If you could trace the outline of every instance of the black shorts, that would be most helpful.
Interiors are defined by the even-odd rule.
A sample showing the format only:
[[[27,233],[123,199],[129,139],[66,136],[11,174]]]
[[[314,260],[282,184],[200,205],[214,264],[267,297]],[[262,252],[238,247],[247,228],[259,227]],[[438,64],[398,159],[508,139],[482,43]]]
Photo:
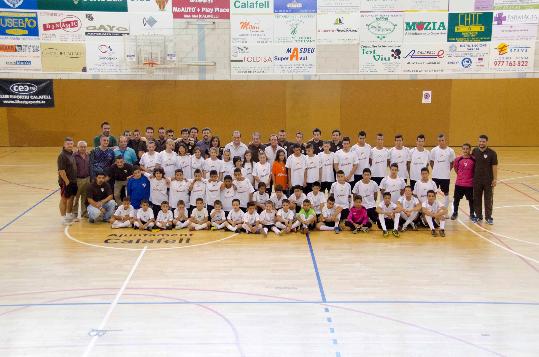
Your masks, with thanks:
[[[78,187],[76,181],[72,182],[71,182],[67,185],[64,184],[66,183],[62,181],[59,184],[61,192],[61,196],[64,198],[68,199],[77,195]]]
[[[449,195],[450,181],[450,179],[442,179],[432,178],[433,182],[438,186],[443,193],[447,196]]]
[[[343,209],[341,212],[340,220],[342,221],[347,219],[350,211],[349,209]]]
[[[328,192],[328,194],[331,188],[331,184],[332,186],[333,182],[321,182],[321,191],[323,192],[327,190]]]
[[[375,182],[376,182],[378,186],[380,185],[382,180],[383,180],[383,177],[372,177],[371,179]]]
[[[459,200],[463,198],[464,196],[469,202],[473,201],[473,187],[466,187],[455,185],[454,194],[454,198],[455,200]]]

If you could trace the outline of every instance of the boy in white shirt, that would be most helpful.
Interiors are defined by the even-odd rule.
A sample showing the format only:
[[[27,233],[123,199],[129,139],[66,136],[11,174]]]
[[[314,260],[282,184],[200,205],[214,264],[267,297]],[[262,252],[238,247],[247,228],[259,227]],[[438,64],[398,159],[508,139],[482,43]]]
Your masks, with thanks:
[[[250,200],[247,205],[247,212],[243,216],[243,223],[242,228],[249,234],[259,234],[261,231],[260,219],[258,214],[256,211],[256,204]]]
[[[369,162],[372,175],[371,179],[379,185],[384,177],[386,176],[387,168],[389,164],[389,151],[383,146],[384,142],[384,137],[382,133],[378,133],[376,141],[377,145],[371,149],[371,154]]]
[[[429,190],[427,196],[427,201],[423,202],[422,206],[422,210],[423,216],[431,230],[432,237],[437,237],[436,229],[435,228],[439,226],[440,228],[440,236],[445,238],[445,218],[447,214],[447,209],[441,204],[436,200],[436,194],[433,190]]]
[[[321,188],[321,184],[318,182],[314,182],[312,186],[312,192],[309,192],[306,197],[311,203],[314,210],[318,218],[321,214],[324,206],[326,202],[326,197],[324,193],[320,192]]]
[[[330,190],[330,195],[333,195],[335,199],[336,210],[340,213],[341,217],[343,220],[347,218],[349,213],[349,209],[351,205],[351,187],[349,183],[345,181],[345,176],[343,171],[339,170],[337,173],[337,182],[333,183]]]
[[[263,181],[258,184],[258,190],[253,193],[252,200],[256,203],[257,207],[257,211],[259,214],[264,210],[266,209],[266,203],[270,198],[267,192],[266,191],[266,185]]]
[[[428,167],[429,163],[429,159],[430,151],[424,148],[425,141],[425,137],[423,134],[419,134],[416,139],[416,146],[410,150],[408,161],[408,167],[410,175],[410,185],[412,189],[415,187],[415,183],[421,179],[421,169]]]
[[[183,171],[180,169],[176,169],[174,178],[170,181],[169,198],[169,204],[171,208],[176,206],[180,200],[184,202],[189,202],[189,192],[190,182],[184,178]]]
[[[358,140],[356,144],[352,146],[351,151],[355,153],[358,160],[358,164],[356,170],[354,174],[354,187],[362,178],[363,170],[366,168],[370,168],[369,164],[369,160],[371,152],[372,146],[366,143],[366,135],[367,135],[365,131],[361,130],[358,134]]]
[[[219,155],[217,148],[213,147],[212,147],[209,152],[210,153],[210,157],[205,160],[204,167],[204,171],[206,174],[206,179],[210,179],[210,172],[211,170],[215,170],[218,174],[219,178],[219,180],[222,179],[222,174],[224,170],[223,162],[218,157],[218,153]]]
[[[319,153],[320,160],[321,164],[321,188],[322,192],[330,192],[331,186],[335,181],[334,164],[335,158],[335,154],[330,151],[331,145],[330,141],[324,141],[323,146],[323,152]]]
[[[404,180],[400,177],[398,177],[398,172],[399,168],[396,163],[392,163],[390,167],[390,175],[383,179],[380,185],[380,189],[382,193],[389,192],[391,195],[391,201],[396,204],[399,198],[403,195],[406,184]]]
[[[144,173],[145,176],[149,177],[153,174],[154,169],[160,167],[159,153],[155,151],[156,146],[155,141],[148,141],[147,146],[148,152],[143,154],[140,160],[140,165],[141,169]]]
[[[190,192],[190,208],[193,209],[196,205],[197,200],[200,199],[205,203],[206,195],[206,183],[202,176],[202,171],[197,168],[194,172],[194,178],[190,182],[189,190]]]
[[[451,171],[453,168],[453,163],[456,157],[453,149],[447,146],[446,139],[444,134],[440,134],[438,137],[438,146],[437,146],[431,150],[429,159],[432,168],[432,179],[444,194],[444,207],[448,207],[449,201],[450,177]]]
[[[335,157],[334,166],[335,171],[343,171],[345,177],[345,181],[349,182],[352,186],[354,181],[355,177],[354,175],[358,165],[358,158],[355,152],[351,151],[350,144],[350,137],[344,137],[342,141],[343,148],[335,153]]]
[[[295,211],[290,208],[290,203],[288,199],[284,199],[282,202],[282,208],[277,212],[276,221],[276,227],[282,230],[287,233],[289,233],[292,231],[296,231],[300,224],[300,222],[296,220],[296,215]]]
[[[271,195],[270,199],[274,204],[275,209],[278,210],[282,208],[282,203],[285,198],[286,200],[286,195],[284,195],[283,191],[283,187],[280,185],[276,185],[274,189],[274,191]]]
[[[232,201],[232,209],[228,214],[227,219],[227,223],[226,227],[231,231],[236,232],[241,232],[243,223],[243,217],[244,213],[241,209],[240,206],[240,202],[237,198]]]
[[[400,133],[395,136],[395,146],[389,150],[389,157],[390,165],[394,163],[398,165],[398,176],[406,182],[409,177],[408,168],[408,161],[410,153],[409,149],[403,146],[403,137]]]
[[[226,216],[225,213],[222,208],[222,204],[220,200],[215,200],[214,203],[213,207],[214,207],[210,213],[211,223],[211,230],[220,230],[225,228],[227,224]]]
[[[158,214],[157,216],[156,223],[156,227],[157,227],[163,230],[169,230],[173,229],[173,219],[174,219],[172,211],[169,210],[169,204],[166,200],[161,203],[161,209]]]
[[[134,220],[135,212],[133,207],[130,203],[130,199],[127,196],[123,198],[122,203],[116,210],[110,220],[111,228],[115,229],[120,228],[130,228],[132,225]]]
[[[237,195],[240,201],[240,208],[246,208],[248,203],[252,200],[254,189],[249,180],[245,178],[242,174],[241,169],[235,169],[234,174],[235,180],[232,182],[235,187]]]
[[[305,192],[310,193],[313,189],[313,184],[319,181],[321,176],[322,167],[320,157],[314,153],[314,146],[309,143],[306,147],[306,151],[307,153],[305,157],[306,168],[305,173],[305,180],[306,184],[305,188]]]
[[[340,220],[340,213],[336,209],[335,204],[335,200],[333,196],[331,196],[327,199],[327,203],[322,210],[322,213],[319,218],[319,222],[316,226],[318,230],[323,231],[330,231],[334,230],[336,234],[339,234],[341,230],[339,226]]]
[[[216,170],[211,170],[209,179],[205,180],[206,184],[205,202],[207,203],[207,209],[209,213],[213,210],[215,201],[220,200],[222,183],[219,179],[218,180],[219,176]]]
[[[166,178],[170,178],[174,177],[174,173],[178,166],[177,154],[174,151],[174,141],[170,139],[167,139],[166,144],[166,149],[159,153],[159,162],[160,166],[164,171],[164,175]]]
[[[399,237],[398,226],[399,225],[400,213],[398,212],[397,205],[391,201],[391,195],[388,191],[383,194],[383,201],[378,204],[377,208],[377,212],[379,215],[378,222],[378,226],[383,232],[383,237],[388,237],[389,235],[387,227],[393,225],[393,229],[392,233],[395,237]]]
[[[178,229],[187,228],[189,225],[189,221],[188,212],[185,206],[185,202],[183,200],[179,200],[177,203],[177,207],[175,211],[174,210],[174,215],[173,224],[177,230]]]
[[[149,208],[149,201],[144,198],[141,202],[141,208],[137,212],[136,219],[134,222],[134,228],[137,229],[146,230],[150,231],[154,226],[154,217],[153,210]]]
[[[352,195],[357,195],[362,197],[362,204],[367,210],[367,214],[374,225],[378,220],[378,214],[376,211],[376,203],[378,195],[379,188],[377,184],[371,178],[371,170],[368,168],[364,168],[362,172],[362,176],[361,180],[357,182],[352,191]]]
[[[305,187],[305,177],[306,163],[305,156],[301,154],[301,149],[299,145],[295,144],[293,146],[293,154],[289,156],[286,163],[286,167],[288,170],[288,175],[290,182],[290,186],[298,186]]]
[[[303,192],[303,190],[302,186],[298,185],[293,187],[293,193],[288,199],[290,203],[290,208],[297,213],[300,211],[303,202],[306,198],[306,196]]]
[[[260,222],[262,226],[262,232],[266,237],[270,229],[276,234],[280,236],[281,232],[275,225],[276,221],[276,212],[273,206],[273,202],[268,200],[265,204],[265,208],[259,215]]]
[[[201,198],[197,198],[195,202],[195,207],[193,210],[189,219],[189,230],[193,231],[194,230],[204,230],[208,229],[211,225],[208,219],[208,214],[207,210],[204,206],[204,200]]]
[[[430,189],[436,192],[439,191],[437,186],[435,182],[429,178],[429,168],[425,167],[421,169],[421,179],[415,183],[413,190],[413,194],[418,198],[421,203],[425,202],[427,199],[427,193]]]
[[[404,195],[400,197],[397,203],[398,210],[400,214],[400,219],[405,221],[404,222],[401,229],[402,233],[407,230],[408,225],[410,225],[414,231],[416,228],[415,222],[419,219],[419,214],[421,210],[421,204],[419,200],[412,194],[412,190],[410,186],[406,186],[404,191]]]
[[[236,195],[236,189],[233,184],[232,177],[228,175],[224,177],[224,180],[221,186],[220,199],[223,205],[223,209],[227,215],[228,218],[228,212],[232,211],[233,206],[232,203]]]

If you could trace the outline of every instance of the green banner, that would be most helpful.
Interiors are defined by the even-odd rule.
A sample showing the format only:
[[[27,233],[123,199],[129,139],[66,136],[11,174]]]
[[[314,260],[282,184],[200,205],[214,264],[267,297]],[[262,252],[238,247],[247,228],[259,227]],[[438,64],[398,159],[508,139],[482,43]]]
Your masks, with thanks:
[[[492,12],[471,12],[469,13],[449,13],[447,39],[448,42],[486,42],[491,41],[492,32],[493,14]]]
[[[93,11],[116,12],[127,12],[128,10],[127,0],[38,0],[38,9],[43,10],[58,10],[81,11]]]

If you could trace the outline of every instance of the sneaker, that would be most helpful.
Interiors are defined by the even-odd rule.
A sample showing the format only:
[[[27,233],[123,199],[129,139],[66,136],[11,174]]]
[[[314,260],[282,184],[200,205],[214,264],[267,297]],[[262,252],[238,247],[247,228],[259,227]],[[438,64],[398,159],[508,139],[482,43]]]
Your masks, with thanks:
[[[400,231],[402,232],[406,232],[407,231],[407,227],[406,226],[402,226],[404,227],[401,227]]]
[[[474,216],[470,217],[470,220],[474,223],[478,223],[479,221],[480,220],[476,217],[472,217]]]
[[[337,226],[334,228],[335,234],[339,234],[341,230],[339,226]]]
[[[389,232],[387,231],[383,231],[383,236],[387,238],[389,236]]]
[[[368,233],[369,232],[369,228],[367,227],[361,227],[361,231],[365,233]]]
[[[440,235],[441,237],[445,237],[446,235],[445,234],[445,230],[441,229],[443,230],[440,230]]]
[[[399,231],[394,229],[392,232],[393,236],[397,238],[400,236],[399,232],[397,232]]]
[[[268,233],[268,229],[267,228],[263,228],[262,234],[263,232],[264,237],[267,237]]]
[[[411,222],[410,225],[411,226],[413,231],[417,231],[418,229],[418,228],[414,222]]]
[[[491,218],[487,218],[486,221],[487,224],[492,225],[494,224],[493,219]]]
[[[431,235],[434,237],[437,237],[438,235],[436,231],[437,230],[432,229],[431,231]]]
[[[352,231],[353,234],[357,234],[358,233],[358,229],[357,228],[353,230]]]
[[[213,231],[217,230],[218,229],[214,226],[212,226],[210,230]]]
[[[458,216],[458,214],[457,213],[453,213],[451,217],[451,220],[456,220]]]

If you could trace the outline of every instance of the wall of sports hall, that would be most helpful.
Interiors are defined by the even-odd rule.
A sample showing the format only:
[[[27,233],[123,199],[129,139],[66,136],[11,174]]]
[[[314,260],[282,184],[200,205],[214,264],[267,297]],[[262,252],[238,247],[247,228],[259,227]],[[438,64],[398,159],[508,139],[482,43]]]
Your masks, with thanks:
[[[425,133],[428,145],[434,145],[437,133],[447,133],[451,145],[456,146],[468,141],[475,143],[478,134],[487,133],[493,146],[539,146],[539,137],[537,128],[539,89],[539,43],[535,42],[535,63],[533,69],[527,72],[424,74],[385,74],[371,75],[358,73],[360,45],[317,45],[316,73],[307,75],[238,75],[231,72],[231,20],[213,20],[197,25],[191,21],[174,19],[174,33],[178,65],[174,70],[115,74],[67,73],[19,73],[2,71],[0,78],[54,78],[55,107],[39,109],[19,108],[0,108],[0,146],[59,146],[65,136],[72,136],[77,140],[89,140],[99,133],[99,124],[105,120],[111,122],[113,134],[118,135],[125,129],[142,129],[146,126],[173,128],[178,133],[180,128],[187,126],[209,127],[227,143],[234,129],[241,129],[245,137],[258,130],[265,139],[280,129],[286,129],[291,140],[295,131],[302,130],[307,140],[313,127],[321,128],[324,138],[329,138],[331,130],[338,128],[348,135],[355,136],[359,130],[367,130],[369,142],[373,142],[375,133],[383,131],[390,142],[394,133],[403,133],[407,145],[413,145],[417,133]],[[432,90],[432,104],[421,104],[423,90]],[[194,62],[212,63],[210,66],[192,66]]]

